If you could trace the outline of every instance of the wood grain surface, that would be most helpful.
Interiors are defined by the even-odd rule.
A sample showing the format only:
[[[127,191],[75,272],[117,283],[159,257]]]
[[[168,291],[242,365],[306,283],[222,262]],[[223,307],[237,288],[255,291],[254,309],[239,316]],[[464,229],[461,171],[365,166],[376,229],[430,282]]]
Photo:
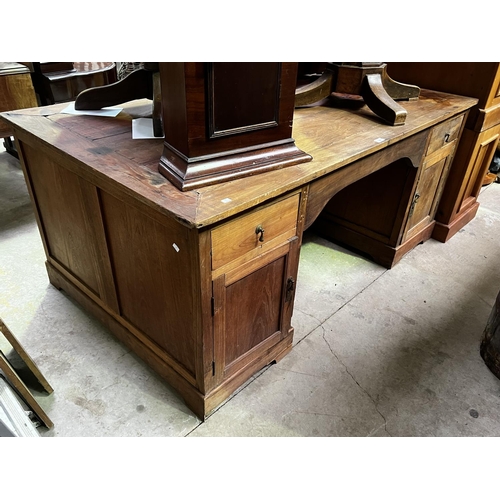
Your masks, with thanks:
[[[182,193],[158,172],[158,165],[164,143],[159,139],[138,141],[131,138],[130,120],[136,115],[142,116],[151,103],[145,100],[143,108],[132,102],[117,118],[98,118],[87,116],[73,116],[60,113],[64,106],[59,105],[7,113],[0,115],[6,121],[15,127],[20,138],[36,147],[51,150],[53,154],[65,153],[72,158],[67,167],[84,178],[118,196],[131,195],[160,213],[171,216],[187,226],[201,228],[215,223],[343,167],[442,121],[457,115],[474,105],[475,99],[432,91],[422,90],[419,100],[402,103],[409,113],[404,126],[394,127],[385,124],[365,106],[357,111],[321,106],[296,110],[294,117],[293,136],[298,147],[313,157],[311,162]]]

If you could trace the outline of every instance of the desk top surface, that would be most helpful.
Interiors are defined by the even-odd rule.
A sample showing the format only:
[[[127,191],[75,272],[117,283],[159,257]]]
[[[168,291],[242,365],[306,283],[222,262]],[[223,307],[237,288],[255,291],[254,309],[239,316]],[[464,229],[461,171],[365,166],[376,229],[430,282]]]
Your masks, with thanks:
[[[475,105],[477,100],[472,98],[422,90],[419,100],[399,102],[408,112],[406,124],[398,126],[385,125],[366,105],[357,110],[341,109],[324,106],[297,109],[294,114],[293,137],[298,147],[314,158],[310,162],[190,191],[181,192],[157,171],[163,148],[163,139],[134,140],[131,136],[131,119],[151,114],[151,101],[134,101],[124,106],[124,110],[115,118],[62,114],[67,103],[8,112],[0,116],[13,126],[16,137],[47,152],[57,161],[84,178],[111,192],[118,190],[135,197],[160,212],[177,219],[187,226],[200,228],[217,222],[310,182],[368,155],[384,149],[406,138],[465,111]]]

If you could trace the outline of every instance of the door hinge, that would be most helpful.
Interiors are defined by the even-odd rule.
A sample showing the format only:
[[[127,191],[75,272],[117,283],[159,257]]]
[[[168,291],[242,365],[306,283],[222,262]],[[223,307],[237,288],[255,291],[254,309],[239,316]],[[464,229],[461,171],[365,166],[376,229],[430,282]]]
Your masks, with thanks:
[[[290,276],[287,280],[286,287],[286,291],[285,302],[289,302],[292,298],[295,287],[295,280],[291,277]]]
[[[412,201],[409,212],[408,217],[410,218],[413,214],[415,207],[415,206],[418,201],[420,197],[420,193],[416,192]]]

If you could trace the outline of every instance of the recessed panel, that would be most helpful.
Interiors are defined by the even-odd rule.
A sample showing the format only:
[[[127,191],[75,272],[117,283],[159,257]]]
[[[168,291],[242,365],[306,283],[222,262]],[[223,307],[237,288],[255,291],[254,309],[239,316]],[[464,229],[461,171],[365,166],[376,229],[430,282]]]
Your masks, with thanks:
[[[278,126],[281,63],[267,62],[263,63],[208,63],[209,137],[214,137],[230,135],[265,128]]]
[[[88,215],[85,211],[86,204],[81,186],[85,181],[27,144],[22,143],[22,149],[40,216],[45,239],[50,257],[56,261],[88,288],[93,293],[99,296],[99,286],[96,271],[96,261],[98,250],[95,245],[94,229],[87,223]]]
[[[225,365],[227,366],[280,330],[281,306],[282,287],[284,278],[286,257],[282,257],[227,287],[226,294],[225,357]]]
[[[195,293],[190,277],[192,272],[190,254],[188,250],[188,229],[165,219],[166,225],[160,224],[135,208],[117,199],[105,192],[101,192],[102,207],[111,261],[113,268],[121,316],[155,342],[172,357],[193,373],[195,353],[193,327],[196,317],[194,309]]]

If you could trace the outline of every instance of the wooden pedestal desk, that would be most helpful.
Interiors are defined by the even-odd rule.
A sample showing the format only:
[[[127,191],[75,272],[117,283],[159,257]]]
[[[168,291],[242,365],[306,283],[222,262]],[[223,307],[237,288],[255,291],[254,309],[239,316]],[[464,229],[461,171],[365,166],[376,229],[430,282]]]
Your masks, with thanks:
[[[291,350],[293,331],[291,323],[302,233],[315,222],[320,231],[371,255],[377,261],[390,268],[409,250],[431,236],[440,195],[468,109],[476,103],[475,99],[422,90],[421,99],[403,103],[409,113],[405,125],[396,127],[383,124],[367,107],[354,111],[319,106],[295,111],[293,133],[297,146],[314,157],[310,162],[181,193],[157,171],[163,140],[131,140],[131,117],[138,108],[134,101],[116,118],[65,115],[59,112],[65,104],[2,114],[14,132],[47,257],[47,268],[51,284],[65,291],[101,321],[182,395],[188,405],[202,420],[253,374]]]

